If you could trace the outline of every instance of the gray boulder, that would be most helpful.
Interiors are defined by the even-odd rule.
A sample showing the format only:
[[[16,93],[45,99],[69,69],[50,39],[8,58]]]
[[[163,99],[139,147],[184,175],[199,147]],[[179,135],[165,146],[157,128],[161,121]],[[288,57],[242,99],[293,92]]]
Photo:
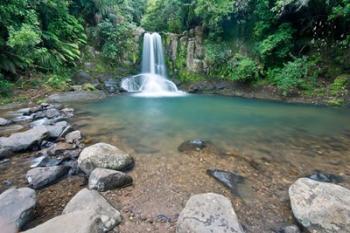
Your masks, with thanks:
[[[133,164],[133,158],[129,155],[116,147],[105,143],[98,143],[91,146],[84,148],[79,157],[78,162],[79,168],[87,174],[90,174],[95,167],[117,170],[124,170],[130,168]]]
[[[81,132],[78,130],[71,132],[66,135],[65,138],[66,142],[69,143],[78,143],[82,138]]]
[[[38,126],[23,132],[13,134],[9,137],[0,137],[0,148],[7,148],[14,152],[27,150],[36,145],[39,145],[44,139],[48,138],[49,134],[49,132],[47,128],[43,126]]]
[[[289,194],[293,213],[298,222],[306,228],[307,228],[309,232],[328,233],[341,232],[350,232],[350,190],[335,184],[320,182],[307,178],[299,178],[289,189]]]
[[[19,229],[33,217],[35,205],[36,205],[36,195],[34,190],[29,188],[24,188],[18,188],[20,189],[11,188],[3,192],[0,196],[0,231],[9,232],[13,232],[14,229],[16,233],[18,228]]]
[[[229,199],[221,195],[213,193],[208,193],[204,194],[198,194],[191,197],[186,204],[185,208],[181,212],[177,222],[176,231],[178,233],[213,233],[211,232],[220,233],[243,233],[244,231],[239,223],[236,215],[231,203]]]
[[[105,232],[103,229],[102,216],[98,215],[91,211],[78,211],[58,216],[49,220],[46,222],[36,227],[26,231],[21,233],[101,233]]]
[[[94,79],[87,73],[81,70],[74,74],[74,76],[72,78],[73,83],[76,84],[82,85],[82,84],[86,83],[90,83],[94,82]]]
[[[49,133],[50,138],[57,138],[62,136],[70,130],[70,125],[65,121],[61,121],[54,124],[55,125],[50,125],[46,126],[47,129]]]
[[[89,177],[89,189],[94,189],[100,192],[102,192],[113,189],[121,187],[124,187],[129,185],[132,184],[132,177],[122,172],[108,169],[100,168],[95,168],[91,173]]]
[[[5,126],[11,124],[11,121],[7,120],[8,119],[2,118],[0,116],[0,126]]]
[[[101,91],[76,91],[72,92],[65,92],[51,95],[48,97],[48,101],[51,102],[61,103],[66,102],[80,102],[96,100],[101,99],[106,97],[106,95]]]
[[[100,195],[97,191],[84,188],[80,191],[71,199],[63,210],[63,214],[67,214],[72,213],[79,211],[83,211],[92,212],[94,216],[98,216],[102,223],[104,232],[112,229],[121,222],[121,217],[120,212],[107,202],[105,198]]]
[[[53,166],[51,167],[39,167],[33,168],[27,172],[26,177],[27,180],[30,186],[35,189],[39,189],[51,184],[57,181],[57,180],[68,173],[69,168],[65,166]]]

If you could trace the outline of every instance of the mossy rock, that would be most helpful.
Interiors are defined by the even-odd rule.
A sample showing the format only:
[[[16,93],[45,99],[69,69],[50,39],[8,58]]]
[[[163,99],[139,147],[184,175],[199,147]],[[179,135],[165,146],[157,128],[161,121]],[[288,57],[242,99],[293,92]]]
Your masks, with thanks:
[[[96,89],[96,87],[92,84],[90,83],[86,83],[82,85],[82,89],[85,91],[95,91]]]
[[[334,96],[343,96],[347,93],[350,83],[350,74],[344,74],[337,76],[334,80],[334,81],[330,86],[331,95]]]

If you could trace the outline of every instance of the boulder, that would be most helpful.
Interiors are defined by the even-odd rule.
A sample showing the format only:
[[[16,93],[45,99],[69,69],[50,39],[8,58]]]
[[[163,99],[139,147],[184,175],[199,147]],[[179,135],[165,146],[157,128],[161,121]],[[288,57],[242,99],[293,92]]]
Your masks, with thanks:
[[[338,185],[329,183],[320,182],[306,178],[301,178],[289,187],[289,194],[293,213],[298,222],[310,232],[326,233],[343,232],[350,232],[350,190]]]
[[[79,168],[87,174],[90,174],[94,168],[98,167],[100,168],[104,168],[116,170],[125,170],[129,168],[133,165],[133,158],[129,155],[116,147],[105,143],[98,143],[91,146],[84,148],[80,155],[78,159]]]
[[[104,87],[107,91],[107,92],[111,94],[115,93],[119,93],[120,89],[120,81],[113,79],[109,79],[103,82],[104,86]]]
[[[69,168],[65,166],[53,166],[51,167],[39,167],[33,168],[27,172],[26,177],[27,180],[30,186],[35,189],[39,189],[51,184],[57,181],[57,180],[68,173]]]
[[[100,192],[102,192],[113,189],[121,187],[124,187],[129,185],[132,184],[132,177],[122,172],[108,169],[100,168],[95,168],[91,173],[89,177],[89,189],[94,189]]]
[[[206,193],[204,194],[198,194],[191,197],[186,204],[185,208],[181,212],[177,222],[176,231],[178,233],[224,233],[232,232],[237,233],[243,233],[244,231],[239,223],[235,212],[229,199],[221,195],[213,193]]]
[[[36,205],[36,195],[34,190],[29,188],[24,187],[19,189],[11,188],[3,192],[0,196],[0,231],[6,232],[6,228],[9,232],[17,232],[17,229],[19,229],[33,217],[35,205]],[[9,231],[14,229],[15,231]]]
[[[26,131],[13,134],[9,137],[0,137],[0,148],[7,148],[14,152],[27,150],[32,148],[33,146],[38,145],[45,139],[49,137],[49,132],[47,128],[43,126],[38,126],[33,128]]]
[[[66,102],[80,102],[96,100],[101,99],[106,97],[106,95],[101,91],[92,91],[94,92],[88,91],[75,91],[73,92],[65,92],[51,95],[48,97],[48,101],[51,102],[61,103]]]
[[[78,130],[71,132],[66,135],[65,138],[66,142],[69,143],[78,143],[82,138],[81,132]]]
[[[0,116],[0,126],[5,126],[11,124],[11,121],[7,120],[8,119],[2,118]]]
[[[21,233],[101,233],[105,232],[103,229],[103,225],[102,220],[103,216],[97,215],[91,211],[78,211],[58,216],[49,220],[48,221],[37,226],[36,227],[23,232]]]
[[[80,191],[71,199],[63,210],[63,214],[67,214],[72,213],[79,211],[83,211],[92,212],[93,216],[97,216],[101,219],[104,231],[107,231],[112,229],[121,222],[121,217],[120,212],[107,202],[105,198],[100,195],[97,191],[84,188]]]

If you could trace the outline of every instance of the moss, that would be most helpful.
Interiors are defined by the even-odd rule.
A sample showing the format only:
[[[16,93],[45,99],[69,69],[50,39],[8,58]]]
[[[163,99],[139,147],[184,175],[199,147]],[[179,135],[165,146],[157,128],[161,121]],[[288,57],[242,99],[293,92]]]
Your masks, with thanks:
[[[340,98],[332,98],[328,100],[327,103],[328,105],[335,106],[340,106],[344,105],[345,102],[344,99]]]
[[[95,91],[96,89],[96,88],[93,84],[89,83],[84,83],[82,87],[83,90],[88,91]]]

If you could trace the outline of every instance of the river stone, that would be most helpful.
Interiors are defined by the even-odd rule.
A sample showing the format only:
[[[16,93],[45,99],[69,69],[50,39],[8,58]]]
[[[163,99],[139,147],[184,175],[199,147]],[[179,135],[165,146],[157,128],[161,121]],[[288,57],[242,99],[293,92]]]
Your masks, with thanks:
[[[276,233],[300,233],[300,232],[299,228],[295,225],[290,225],[288,226],[283,227]]]
[[[27,172],[26,177],[27,180],[30,186],[35,189],[39,189],[58,181],[56,180],[67,174],[69,168],[64,166],[53,166],[51,167],[39,167],[33,168]]]
[[[66,142],[69,143],[75,143],[80,142],[78,141],[82,139],[82,137],[81,132],[78,130],[71,132],[66,135],[65,138]]]
[[[243,233],[244,231],[239,223],[235,212],[229,199],[221,195],[213,193],[206,193],[204,194],[198,194],[191,197],[186,204],[185,208],[181,212],[177,222],[176,231],[178,233],[230,233]]]
[[[324,233],[345,232],[350,232],[350,190],[338,185],[334,184],[315,181],[307,178],[299,178],[289,189],[289,194],[293,213],[298,222],[306,228],[310,232]]]
[[[66,102],[79,102],[95,100],[101,99],[106,97],[106,95],[101,91],[76,91],[72,92],[65,92],[51,95],[48,97],[48,101],[51,102],[61,103]]]
[[[11,188],[3,192],[0,196],[0,232],[6,232],[6,229],[12,232],[14,232],[10,230],[15,230],[16,233],[18,228],[19,229],[33,217],[35,205],[36,205],[36,195],[34,190],[26,187],[18,189]]]
[[[8,120],[0,117],[0,126],[5,126],[11,124],[11,121]]]
[[[104,143],[98,143],[91,146],[84,148],[80,155],[78,159],[79,168],[87,174],[90,174],[93,169],[97,167],[102,168],[117,170],[124,170],[130,168],[133,164],[133,159],[131,156],[112,145]]]
[[[23,233],[101,233],[106,232],[102,229],[104,228],[100,215],[96,215],[93,211],[77,211],[74,212],[58,216],[49,220],[48,221],[37,226],[29,230],[22,232]]]
[[[38,126],[33,128],[26,131],[12,134],[10,137],[0,137],[0,148],[8,148],[12,151],[14,151],[14,152],[27,150],[36,145],[40,145],[41,142],[49,136],[49,132],[47,128],[43,126]]]
[[[61,136],[63,136],[64,132],[66,132],[67,129],[71,127],[70,126],[66,121],[61,121],[54,124],[55,125],[50,125],[46,126],[47,130],[48,130],[50,138],[57,138]]]
[[[244,177],[238,174],[231,172],[215,169],[208,169],[207,172],[207,174],[211,176],[228,188],[230,189],[232,193],[239,196],[238,187],[238,185],[243,183],[244,181]]]
[[[100,192],[102,192],[113,189],[121,187],[124,187],[129,185],[132,184],[132,177],[122,172],[108,169],[100,168],[95,168],[91,173],[89,177],[89,189],[94,189]]]
[[[98,193],[97,191],[84,188],[75,195],[67,204],[64,209],[62,213],[65,214],[73,213],[79,211],[84,211],[93,212],[95,216],[99,216],[102,222],[104,230],[107,231],[112,229],[121,222],[121,217],[120,212],[107,202],[105,198]]]

